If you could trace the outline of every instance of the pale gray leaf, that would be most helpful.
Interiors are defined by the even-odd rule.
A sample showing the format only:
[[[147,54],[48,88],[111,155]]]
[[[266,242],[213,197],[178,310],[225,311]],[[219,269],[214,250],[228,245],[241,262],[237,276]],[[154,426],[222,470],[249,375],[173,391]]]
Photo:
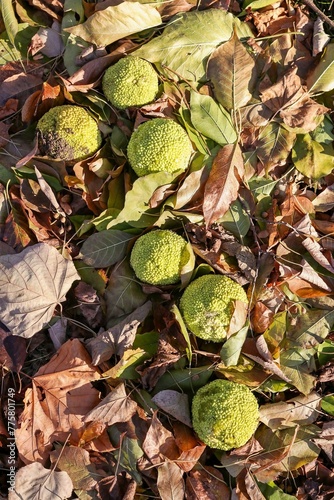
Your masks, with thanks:
[[[186,425],[192,428],[192,425],[189,407],[189,401],[188,396],[177,391],[171,390],[164,390],[157,393],[151,400],[160,408],[171,415],[178,420],[182,422]]]
[[[70,498],[72,495],[73,486],[72,481],[66,471],[56,472],[45,468],[39,463],[35,462],[20,468],[16,473],[15,486],[14,491],[9,492],[8,500],[37,500],[50,500],[51,498],[60,500]]]
[[[64,258],[55,248],[44,243],[41,243],[28,247],[18,254],[0,256],[0,313],[2,322],[6,325],[13,335],[18,335],[28,338],[46,326],[52,317],[56,306],[65,300],[65,296],[74,281],[80,279],[73,262]]]

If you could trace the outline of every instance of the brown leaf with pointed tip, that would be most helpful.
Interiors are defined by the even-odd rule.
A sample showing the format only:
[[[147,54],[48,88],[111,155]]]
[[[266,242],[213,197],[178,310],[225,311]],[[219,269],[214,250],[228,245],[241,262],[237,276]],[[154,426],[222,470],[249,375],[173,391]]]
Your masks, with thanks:
[[[222,44],[213,52],[208,61],[207,70],[207,76],[213,86],[214,95],[217,101],[229,110],[235,110],[244,106],[250,101],[257,79],[255,61],[240,40],[235,31],[230,40]]]
[[[99,403],[99,392],[91,386],[91,381],[100,379],[100,374],[91,364],[91,359],[81,342],[76,338],[65,343],[51,359],[48,363],[40,369],[32,381],[32,388],[27,390],[25,396],[25,407],[20,419],[20,426],[16,431],[16,442],[20,458],[26,463],[36,462],[45,463],[47,460],[54,441],[65,441],[70,434],[72,442],[78,442],[85,426],[82,418]]]
[[[227,338],[228,338],[235,333],[236,333],[243,327],[245,323],[247,318],[248,308],[248,304],[242,301],[236,300],[235,301],[234,306],[234,310],[232,315],[227,333]]]
[[[180,454],[176,462],[179,467],[185,472],[188,472],[194,468],[197,464],[199,460],[206,448],[206,445],[198,441],[193,432],[188,426],[183,424],[180,422],[173,422],[173,431],[175,438],[176,443],[180,451]]]
[[[215,158],[204,190],[203,211],[206,227],[215,222],[225,214],[233,201],[237,199],[240,183],[244,175],[244,163],[241,150],[238,144],[228,144],[219,151]]]
[[[126,394],[124,383],[120,383],[117,387],[112,389],[110,393],[94,408],[85,415],[84,420],[85,422],[94,421],[99,421],[105,423],[109,426],[119,422],[124,422],[129,420],[135,413],[138,405]]]
[[[158,467],[158,472],[157,485],[159,492],[161,500],[184,500],[184,495],[185,487],[183,477],[183,473],[176,463],[170,462],[165,462]]]
[[[269,326],[274,315],[273,311],[268,308],[262,301],[256,302],[251,314],[251,321],[252,327],[255,333],[263,333]]]
[[[92,356],[93,364],[97,365],[109,359],[112,355],[116,354],[121,357],[128,348],[132,347],[138,328],[151,311],[152,304],[149,300],[136,309],[121,322],[101,333],[96,337],[88,341],[87,347]]]
[[[152,397],[152,401],[160,408],[167,413],[168,413],[181,422],[182,422],[190,427],[192,427],[188,395],[179,392],[174,390],[162,390]]]
[[[301,85],[301,80],[297,73],[297,68],[293,67],[286,72],[276,83],[264,89],[264,84],[260,85],[261,99],[264,104],[271,110],[276,113],[299,101],[305,93]],[[267,83],[267,80],[263,81]]]
[[[175,439],[172,433],[163,426],[157,417],[157,412],[154,412],[151,423],[142,446],[142,448],[150,461],[154,465],[159,465],[164,459],[166,457],[170,460],[174,460],[178,458],[179,452]]]

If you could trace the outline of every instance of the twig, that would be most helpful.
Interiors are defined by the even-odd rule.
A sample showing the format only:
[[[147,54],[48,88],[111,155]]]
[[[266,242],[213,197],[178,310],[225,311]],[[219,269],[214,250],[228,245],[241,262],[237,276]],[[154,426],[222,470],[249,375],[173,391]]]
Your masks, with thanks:
[[[312,0],[302,0],[302,3],[309,7],[312,10],[318,15],[321,20],[327,24],[333,29],[334,29],[334,21],[333,21],[327,16],[316,6]]]

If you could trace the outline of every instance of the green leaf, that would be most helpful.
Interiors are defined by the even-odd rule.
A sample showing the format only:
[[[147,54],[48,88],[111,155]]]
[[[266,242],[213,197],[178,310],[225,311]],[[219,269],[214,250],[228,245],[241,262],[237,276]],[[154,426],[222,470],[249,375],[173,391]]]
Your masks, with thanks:
[[[112,452],[117,463],[118,472],[124,471],[128,472],[133,479],[140,485],[142,481],[141,475],[137,469],[137,462],[144,454],[136,439],[133,439],[123,435],[118,429],[115,424],[108,428],[108,432],[111,442],[115,447],[119,447],[116,451]]]
[[[231,118],[228,112],[211,97],[207,95],[202,95],[191,90],[190,101],[191,120],[196,129],[205,136],[213,140],[218,144],[222,146],[229,144],[235,143],[237,139],[237,134],[232,124]]]
[[[316,378],[309,374],[310,369],[309,369],[308,365],[313,358],[314,349],[305,350],[300,348],[296,349],[290,349],[286,351],[282,351],[280,357],[280,368],[284,374],[299,391],[307,396],[313,389],[316,381]]]
[[[266,500],[292,500],[297,498],[288,494],[284,493],[282,489],[277,486],[273,481],[268,482],[267,484],[258,482],[258,487],[259,487]]]
[[[252,97],[257,79],[255,60],[240,41],[235,31],[230,40],[219,47],[213,52],[209,59],[207,69],[207,76],[213,86],[213,91],[217,101],[229,110],[236,110],[246,105]]]
[[[101,295],[104,293],[106,286],[106,278],[104,279],[94,267],[89,266],[82,261],[78,260],[74,260],[74,264],[77,271],[80,276],[81,280],[90,285]]]
[[[81,255],[85,263],[96,268],[103,268],[108,267],[120,261],[126,254],[128,244],[131,239],[133,239],[133,236],[125,232],[117,230],[106,230],[90,235],[81,248]]]
[[[329,340],[327,340],[317,346],[318,359],[319,361],[320,366],[322,366],[331,361],[334,359],[334,342]]]
[[[11,0],[0,0],[0,9],[1,13],[8,37],[11,43],[15,46],[15,37],[18,32],[19,27],[18,22],[15,15],[14,6],[14,2]]]
[[[109,283],[105,295],[106,316],[107,324],[107,328],[109,328],[116,323],[120,322],[121,318],[132,312],[137,308],[144,304],[148,297],[143,292],[141,287],[137,281],[134,273],[127,260],[125,260],[114,268],[110,276]]]
[[[167,372],[160,378],[155,386],[152,394],[156,394],[162,390],[170,389],[181,390],[191,394],[197,390],[208,382],[213,372],[211,365],[203,366],[197,368],[181,369],[171,370]]]
[[[334,310],[323,310],[311,309],[305,314],[297,317],[296,320],[288,325],[286,339],[289,347],[296,347],[307,348],[314,347],[325,339],[328,335],[334,323]]]
[[[230,366],[237,366],[242,347],[246,339],[249,327],[250,326],[246,325],[234,335],[229,338],[224,344],[220,352],[221,359],[227,367]]]
[[[334,416],[334,397],[333,395],[329,395],[322,398],[321,406],[322,410],[331,415]]]
[[[311,134],[298,135],[292,151],[292,159],[295,166],[302,174],[309,178],[317,180],[329,174],[334,169],[334,149],[332,145],[333,144],[319,143],[313,139]]]
[[[115,228],[119,225],[125,223],[132,227],[145,228],[153,225],[158,218],[159,214],[156,209],[150,209],[149,202],[155,190],[159,187],[173,183],[180,174],[180,171],[172,173],[162,172],[147,175],[139,178],[134,182],[131,190],[126,194],[124,207],[115,219],[111,220],[107,226],[108,229]]]
[[[174,315],[180,327],[181,332],[184,337],[187,344],[187,348],[186,350],[189,363],[191,363],[192,359],[192,348],[190,339],[188,331],[184,322],[181,314],[177,306],[175,304],[171,306],[170,310]]]
[[[268,171],[279,163],[282,163],[286,161],[294,143],[296,135],[293,133],[288,131],[276,122],[271,122],[263,128],[255,144],[256,148],[256,153],[266,170]]]
[[[156,9],[150,5],[125,1],[115,6],[110,6],[93,14],[82,24],[69,28],[64,29],[68,32],[100,47],[104,47],[118,40],[161,24],[162,20],[160,15]]]
[[[0,35],[0,65],[4,65],[8,62],[20,60],[21,56],[19,51],[15,48],[12,45],[6,32],[4,32],[4,33]]]
[[[253,11],[259,9],[269,6],[272,6],[272,1],[270,0],[245,0],[242,5],[243,9],[247,9],[245,8],[247,7],[253,10]]]
[[[190,81],[199,81],[205,77],[207,59],[214,49],[223,42],[228,40],[231,36],[235,25],[239,37],[253,37],[253,34],[247,24],[240,21],[231,14],[223,10],[213,9],[188,12],[175,17],[160,36],[155,38],[137,50],[133,54],[155,63],[163,73],[167,73],[170,78],[176,79],[180,78]]]
[[[319,436],[320,432],[320,428],[313,424],[306,426],[301,426],[296,433],[296,428],[291,428],[274,431],[264,425],[260,426],[255,434],[255,437],[265,450],[257,455],[257,463],[268,464],[264,472],[265,479],[264,483],[268,481],[269,472],[273,473],[273,479],[279,474],[297,470],[301,467],[310,463],[317,458],[320,452],[320,448],[313,443],[313,440]],[[261,470],[257,473],[255,469],[255,475],[261,482]]]
[[[330,42],[326,47],[318,64],[314,70],[307,79],[307,88],[310,93],[326,92],[334,89],[334,42]]]
[[[224,229],[230,232],[242,241],[248,232],[250,228],[250,219],[239,200],[235,200],[237,201],[232,202],[229,209],[219,221],[223,225]]]

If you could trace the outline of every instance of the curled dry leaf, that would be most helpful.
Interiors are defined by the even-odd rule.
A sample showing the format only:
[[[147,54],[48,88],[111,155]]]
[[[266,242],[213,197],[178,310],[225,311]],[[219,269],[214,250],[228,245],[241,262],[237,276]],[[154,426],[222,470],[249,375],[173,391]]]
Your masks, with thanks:
[[[139,325],[143,322],[150,312],[152,308],[152,303],[149,301],[139,307],[118,324],[111,328],[101,333],[96,337],[88,341],[87,346],[88,349],[91,353],[94,365],[98,365],[104,361],[108,360],[113,354],[117,354],[118,356],[122,356],[126,350],[131,347],[134,341]]]

